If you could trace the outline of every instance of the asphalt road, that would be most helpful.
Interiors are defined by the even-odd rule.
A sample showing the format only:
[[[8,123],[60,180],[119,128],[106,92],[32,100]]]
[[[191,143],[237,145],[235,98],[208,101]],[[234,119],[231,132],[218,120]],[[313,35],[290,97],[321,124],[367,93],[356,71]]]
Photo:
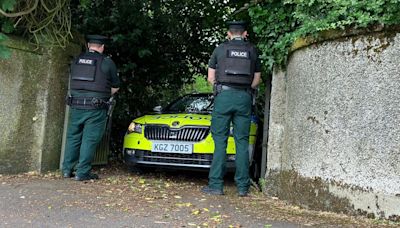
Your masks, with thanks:
[[[50,173],[46,175],[39,175],[32,173],[20,175],[0,175],[0,227],[169,227],[295,227],[356,227],[359,222],[367,226],[369,221],[365,222],[363,218],[354,218],[341,215],[305,211],[295,207],[291,207],[276,199],[269,198],[254,189],[249,197],[241,198],[236,195],[235,187],[233,181],[228,176],[224,196],[211,196],[202,194],[200,190],[206,183],[207,179],[206,175],[182,172],[168,173],[156,172],[148,174],[134,174],[122,169],[115,169],[111,170],[104,168],[96,171],[101,175],[101,180],[84,182],[79,182],[68,179],[63,179],[56,173]]]

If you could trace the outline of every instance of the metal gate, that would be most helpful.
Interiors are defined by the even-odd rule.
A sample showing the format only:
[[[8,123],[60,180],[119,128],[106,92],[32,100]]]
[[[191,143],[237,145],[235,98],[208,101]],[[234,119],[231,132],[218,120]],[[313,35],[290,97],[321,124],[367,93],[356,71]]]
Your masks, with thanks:
[[[107,121],[105,132],[101,141],[97,147],[97,148],[92,165],[104,165],[108,164],[108,161],[110,153],[110,142],[111,134],[112,116],[109,116],[108,120]]]
[[[96,150],[94,158],[92,162],[92,165],[104,165],[108,164],[110,153],[110,143],[111,135],[112,117],[112,113],[115,106],[116,102],[115,100],[112,100],[112,107],[108,112],[108,118],[106,124],[106,128],[103,137]],[[70,107],[66,105],[66,109],[64,123],[64,128],[63,135],[61,152],[60,161],[60,171],[62,168],[62,163],[64,158],[64,154],[66,141],[66,135],[69,117],[69,113]]]

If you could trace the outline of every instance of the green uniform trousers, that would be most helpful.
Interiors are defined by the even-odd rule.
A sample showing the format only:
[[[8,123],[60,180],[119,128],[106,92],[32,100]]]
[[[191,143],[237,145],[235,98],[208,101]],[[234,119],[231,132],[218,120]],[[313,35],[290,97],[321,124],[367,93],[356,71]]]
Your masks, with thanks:
[[[107,110],[103,109],[87,110],[71,108],[68,125],[64,157],[62,169],[64,173],[71,173],[75,166],[77,176],[84,176],[89,174],[91,169],[91,164],[99,142],[101,141],[105,128],[107,114]]]
[[[227,141],[230,134],[230,126],[232,121],[233,127],[233,134],[235,142],[236,152],[235,164],[236,168],[235,175],[235,180],[238,191],[247,191],[250,185],[249,170],[249,155],[248,151],[249,141],[249,135],[251,119],[251,96],[247,91],[233,89],[231,90],[224,90],[215,97],[211,123],[211,132],[215,145],[215,149],[209,175],[209,188],[223,190],[223,180],[226,169],[226,153]]]

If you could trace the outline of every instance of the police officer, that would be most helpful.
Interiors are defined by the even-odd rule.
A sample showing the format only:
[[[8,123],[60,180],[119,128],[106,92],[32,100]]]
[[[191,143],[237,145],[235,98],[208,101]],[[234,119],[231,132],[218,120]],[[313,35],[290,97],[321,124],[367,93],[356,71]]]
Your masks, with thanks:
[[[119,80],[115,63],[108,57],[103,54],[105,42],[107,41],[107,37],[99,35],[88,35],[87,38],[88,51],[79,55],[71,64],[70,87],[67,103],[70,107],[70,114],[67,129],[67,139],[62,167],[62,173],[64,178],[69,178],[73,177],[73,170],[76,169],[74,180],[80,181],[94,179],[98,179],[98,175],[91,173],[91,164],[98,144],[101,140],[104,132],[107,118],[107,102],[111,96],[119,90]]]
[[[209,180],[208,185],[202,189],[202,192],[215,195],[223,195],[223,180],[225,172],[227,139],[228,140],[231,122],[233,125],[233,133],[236,147],[235,172],[235,180],[239,196],[247,196],[250,187],[249,168],[249,156],[248,152],[251,117],[252,95],[251,91],[257,87],[261,80],[261,63],[254,45],[246,41],[247,34],[246,27],[246,23],[242,21],[233,21],[228,23],[229,27],[228,34],[228,40],[217,47],[213,52],[208,65],[208,80],[214,87],[216,94],[214,101],[214,108],[212,114],[211,131],[215,146],[212,164],[209,173]]]

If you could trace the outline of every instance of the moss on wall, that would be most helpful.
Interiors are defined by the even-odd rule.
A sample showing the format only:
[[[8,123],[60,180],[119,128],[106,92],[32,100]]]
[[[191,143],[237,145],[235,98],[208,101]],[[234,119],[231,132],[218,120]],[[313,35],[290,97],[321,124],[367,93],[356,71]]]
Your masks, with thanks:
[[[48,54],[52,57],[51,62],[52,68],[49,72],[48,79],[50,87],[48,89],[47,105],[48,109],[47,116],[47,121],[53,124],[46,125],[44,131],[44,138],[42,159],[41,166],[41,171],[50,170],[56,170],[59,166],[63,129],[65,109],[65,97],[68,86],[68,76],[69,78],[68,70],[69,64],[72,57],[81,51],[78,45],[72,45],[65,51],[53,50]]]
[[[70,45],[66,50],[58,49],[39,49],[22,40],[16,39],[9,39],[6,44],[12,51],[12,57],[7,60],[0,60],[0,74],[2,81],[0,85],[0,98],[3,102],[0,112],[0,126],[3,130],[1,134],[0,147],[0,173],[15,173],[31,171],[40,171],[53,170],[58,168],[61,145],[65,104],[64,99],[67,90],[68,74],[68,64],[72,56],[80,52],[80,48],[76,45]]]
[[[381,26],[366,28],[357,29],[353,28],[350,28],[346,30],[330,30],[324,31],[319,33],[318,36],[301,38],[297,39],[293,44],[290,49],[290,54],[297,50],[307,47],[311,45],[316,44],[327,41],[347,41],[348,39],[352,39],[353,43],[358,40],[360,36],[366,36],[375,37],[379,39],[388,39],[393,40],[396,34],[400,32],[400,25],[390,26]],[[383,49],[387,47],[389,45],[382,47]]]
[[[329,185],[320,178],[309,178],[303,177],[294,171],[283,171],[279,172],[271,172],[267,178],[266,187],[266,192],[270,195],[284,199],[293,204],[302,206],[302,207],[316,210],[331,211],[347,213],[351,212],[353,208],[348,200],[344,198],[338,198],[329,192]]]

